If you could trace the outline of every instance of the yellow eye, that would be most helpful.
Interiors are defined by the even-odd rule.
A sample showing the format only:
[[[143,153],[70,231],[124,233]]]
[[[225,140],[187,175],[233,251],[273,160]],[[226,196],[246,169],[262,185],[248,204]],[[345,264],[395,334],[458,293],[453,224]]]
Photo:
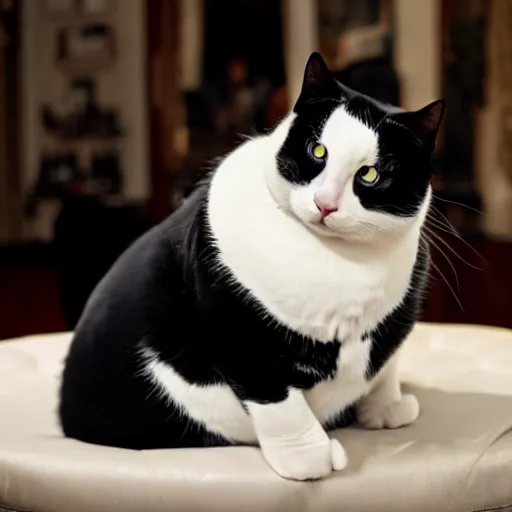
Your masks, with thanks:
[[[379,176],[378,171],[374,168],[376,167],[368,167],[364,166],[366,167],[361,168],[359,172],[360,177],[364,182],[368,184],[372,184],[377,181],[377,180]]]
[[[325,158],[327,151],[326,147],[322,144],[317,144],[313,146],[313,154],[316,158],[321,159]]]

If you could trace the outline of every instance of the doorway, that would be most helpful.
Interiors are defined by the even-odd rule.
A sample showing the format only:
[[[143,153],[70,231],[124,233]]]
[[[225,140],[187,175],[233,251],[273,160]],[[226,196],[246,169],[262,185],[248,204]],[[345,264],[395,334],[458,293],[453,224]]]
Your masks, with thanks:
[[[6,245],[20,242],[22,238],[23,211],[19,170],[19,153],[20,85],[19,81],[20,49],[20,25],[21,1],[3,0],[0,4],[0,14],[1,18],[0,31],[0,245]]]
[[[275,87],[284,84],[284,65],[281,8],[281,3],[274,0],[204,0],[204,60],[203,66],[205,79],[219,78],[224,74],[228,62],[235,58],[245,61],[250,74],[263,76],[269,79]]]
[[[230,151],[244,139],[239,135],[253,135],[269,128],[267,112],[272,94],[285,83],[284,48],[283,42],[281,2],[274,0],[202,0],[201,5],[201,27],[202,33],[199,81],[194,88],[187,88],[183,93],[186,131],[188,135],[188,142],[181,175],[184,194],[188,194],[196,181],[208,171],[211,162]]]

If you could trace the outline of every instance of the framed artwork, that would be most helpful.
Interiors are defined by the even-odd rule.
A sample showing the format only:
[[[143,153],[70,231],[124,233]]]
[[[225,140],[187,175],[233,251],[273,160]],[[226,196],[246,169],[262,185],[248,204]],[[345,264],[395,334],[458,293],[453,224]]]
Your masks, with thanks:
[[[318,0],[319,10],[319,23],[320,49],[338,80],[354,90],[388,104],[401,105],[400,80],[393,63],[392,1],[386,0]]]
[[[319,31],[321,51],[332,69],[341,69],[351,62],[364,58],[388,53],[391,33],[390,21],[391,15],[391,2],[387,0],[360,0],[356,2],[352,0],[318,0]]]
[[[112,11],[115,7],[116,0],[79,0],[79,6],[78,6],[80,14],[91,16],[103,15],[107,14]]]
[[[43,10],[44,17],[49,18],[64,19],[68,18],[76,13],[76,0],[42,0],[44,1],[40,4]]]
[[[57,34],[57,42],[56,57],[58,66],[65,72],[78,73],[76,72],[89,73],[110,67],[113,63],[116,55],[116,50],[115,31],[109,24],[101,23],[89,23],[85,25],[62,28]]]

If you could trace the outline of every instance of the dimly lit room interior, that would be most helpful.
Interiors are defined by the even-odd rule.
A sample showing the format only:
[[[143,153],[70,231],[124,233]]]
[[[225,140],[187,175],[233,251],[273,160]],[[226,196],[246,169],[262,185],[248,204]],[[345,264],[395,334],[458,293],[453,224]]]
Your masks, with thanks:
[[[300,92],[306,61],[313,50],[321,53],[336,79],[352,89],[382,102],[412,111],[442,97],[447,107],[433,156],[432,201],[421,235],[429,244],[432,261],[421,312],[417,346],[409,351],[405,373],[413,384],[437,389],[425,399],[432,415],[437,398],[441,409],[453,410],[449,429],[458,422],[496,413],[485,449],[495,449],[498,457],[459,451],[441,455],[442,435],[437,431],[425,465],[450,457],[471,470],[439,469],[437,476],[409,477],[428,495],[427,481],[433,482],[430,503],[404,491],[372,508],[357,507],[359,493],[385,493],[385,462],[364,481],[365,459],[348,476],[358,482],[345,500],[323,497],[315,508],[313,493],[303,501],[289,486],[271,504],[255,494],[280,493],[258,465],[256,483],[231,461],[221,477],[212,476],[225,459],[214,450],[204,463],[204,475],[193,467],[198,455],[176,454],[178,470],[168,470],[157,454],[141,472],[153,471],[157,484],[145,486],[149,512],[173,509],[166,497],[176,492],[176,510],[333,510],[359,511],[512,510],[512,493],[497,475],[512,469],[512,162],[512,0],[0,0],[0,349],[11,344],[42,337],[38,347],[25,349],[40,367],[55,365],[49,337],[71,336],[94,289],[123,252],[143,234],[180,208],[217,163],[246,140],[268,133],[288,114]],[[99,510],[144,510],[133,488],[119,499],[97,497],[120,488],[98,479],[77,496],[58,488],[77,489],[77,477],[61,475],[47,481],[34,475],[39,463],[57,466],[67,456],[58,451],[53,465],[51,447],[44,445],[38,460],[35,452],[4,449],[0,439],[0,511],[49,512]],[[77,449],[77,457],[85,457],[79,471],[95,473],[85,466],[105,463],[112,482],[122,470],[100,453],[96,456]],[[428,430],[421,430],[418,436],[383,445],[382,453],[392,454],[416,443],[424,447],[430,442]],[[13,414],[1,404],[0,424],[6,419],[6,440],[26,412]],[[469,425],[456,439],[468,445],[482,433]],[[212,506],[185,494],[212,494]],[[458,381],[443,377],[452,358]],[[403,482],[414,463],[400,459]],[[490,393],[488,400],[471,401],[470,393]],[[444,471],[457,476],[446,477],[452,489],[445,489],[439,475]],[[17,354],[4,368],[17,374]],[[0,397],[4,389],[2,354],[0,350]],[[351,447],[361,452],[364,440],[354,437]],[[455,406],[443,394],[462,393]],[[177,482],[190,485],[190,491],[177,491]],[[433,364],[432,376],[422,371],[426,364]],[[125,487],[136,485],[137,477],[129,477]],[[44,426],[42,437],[57,434]],[[478,456],[485,457],[486,469],[478,465]],[[23,472],[24,455],[32,472]],[[170,479],[172,492],[160,490]],[[58,348],[59,365],[65,348]],[[10,405],[20,403],[13,393]]]
[[[6,315],[0,325],[0,338],[72,329],[91,290],[117,257],[138,236],[173,210],[214,159],[241,141],[237,134],[268,129],[287,111],[287,76],[298,58],[285,49],[293,37],[303,39],[308,34],[283,34],[286,5],[278,2],[211,0],[198,6],[191,0],[179,9],[174,2],[151,1],[144,5],[128,0],[102,13],[89,18],[44,14],[44,2],[4,2],[3,95],[2,206],[0,303]],[[441,22],[433,34],[415,34],[416,43],[405,42],[408,33],[396,32],[396,17],[390,15],[392,2],[339,2],[320,1],[319,36],[324,52],[338,67],[338,76],[357,90],[408,106],[441,93],[450,103],[436,157],[435,196],[430,225],[435,267],[423,319],[435,322],[463,322],[512,327],[512,306],[508,298],[510,248],[508,243],[507,178],[495,192],[496,181],[488,176],[506,155],[489,136],[504,124],[495,91],[501,83],[493,67],[489,8],[465,9],[465,4],[454,1],[441,2]],[[221,84],[238,72],[244,76],[256,102],[252,113],[221,136],[212,112],[222,100]],[[57,32],[70,24],[91,38],[105,30],[105,54],[75,64],[56,54],[55,37],[62,44],[66,36]],[[432,66],[431,77],[426,78],[415,52],[428,51],[424,65]],[[81,124],[97,124],[98,133],[80,133]],[[77,117],[80,108],[86,108],[90,119]],[[185,31],[180,35],[172,29],[180,23]],[[266,38],[257,38],[263,24]],[[381,92],[370,90],[376,82]],[[347,47],[344,57],[339,47]],[[494,200],[505,202],[498,208]]]

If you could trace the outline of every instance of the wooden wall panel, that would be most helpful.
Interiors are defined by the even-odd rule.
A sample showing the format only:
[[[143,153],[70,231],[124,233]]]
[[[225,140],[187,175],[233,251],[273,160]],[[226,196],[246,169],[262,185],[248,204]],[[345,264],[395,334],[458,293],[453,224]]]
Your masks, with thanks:
[[[161,221],[170,211],[171,206],[170,201],[173,176],[181,170],[180,156],[175,144],[177,131],[180,125],[181,108],[181,89],[179,56],[180,4],[179,0],[148,0],[147,7],[148,96],[150,135],[150,157],[152,192],[152,198],[150,202],[150,211],[153,222]]]

